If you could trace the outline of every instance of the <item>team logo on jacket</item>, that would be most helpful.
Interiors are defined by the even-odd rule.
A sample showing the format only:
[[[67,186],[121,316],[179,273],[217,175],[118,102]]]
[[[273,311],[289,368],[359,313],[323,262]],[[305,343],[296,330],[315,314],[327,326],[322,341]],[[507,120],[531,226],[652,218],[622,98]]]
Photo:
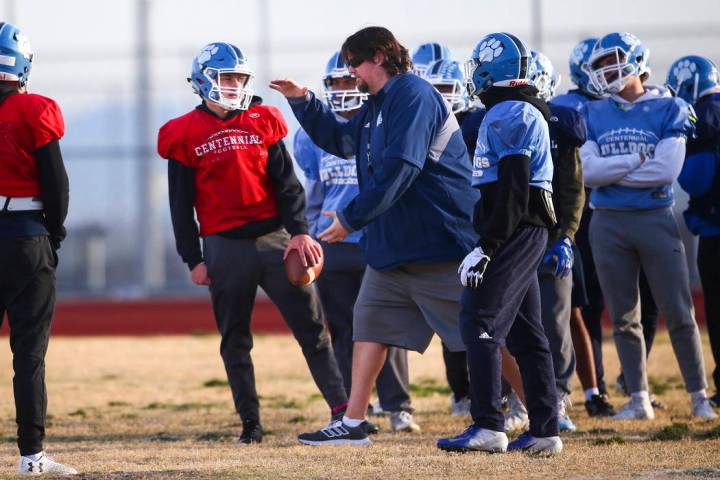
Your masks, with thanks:
[[[659,139],[657,135],[651,131],[634,128],[621,128],[607,131],[598,137],[598,142],[602,156],[638,153],[653,155]]]
[[[263,141],[260,135],[254,134],[238,129],[227,129],[215,133],[208,138],[206,142],[194,147],[195,154],[199,157],[209,154],[216,154],[239,150],[247,150],[250,145],[262,145]]]

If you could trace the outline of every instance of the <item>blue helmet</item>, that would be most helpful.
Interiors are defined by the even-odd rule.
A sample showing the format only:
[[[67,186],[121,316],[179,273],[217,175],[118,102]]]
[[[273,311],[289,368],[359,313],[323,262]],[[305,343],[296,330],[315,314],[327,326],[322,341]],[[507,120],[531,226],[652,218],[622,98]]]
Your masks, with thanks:
[[[569,61],[570,78],[575,85],[583,92],[592,96],[597,97],[601,95],[592,82],[591,82],[585,67],[590,57],[594,46],[597,42],[598,38],[588,38],[579,42],[574,48],[570,56]]]
[[[649,51],[635,35],[624,32],[617,32],[606,35],[597,41],[587,62],[586,69],[591,81],[598,90],[603,93],[615,94],[620,92],[625,86],[629,77],[638,76],[645,74],[650,74],[649,59]],[[614,62],[603,66],[603,61],[609,57]]]
[[[15,26],[9,23],[4,22],[0,22],[0,80],[5,81],[17,81],[20,87],[24,87],[27,83],[31,70],[33,58],[32,49],[26,36]]]
[[[356,79],[355,75],[350,72],[339,50],[331,56],[327,64],[323,78],[324,93],[324,97],[331,109],[336,112],[343,112],[352,111],[358,109],[368,97],[367,93],[360,92],[356,85],[353,89],[341,90],[332,88],[335,79],[346,78]]]
[[[531,51],[531,60],[529,77],[538,90],[538,97],[545,101],[547,101],[554,96],[556,90],[560,82],[561,77],[556,71],[548,57],[541,52]]]
[[[691,55],[682,57],[673,63],[670,67],[667,78],[666,85],[674,94],[692,105],[700,98],[716,87],[720,86],[720,75],[717,67],[711,60],[700,56]]]
[[[470,96],[478,96],[494,86],[499,87],[511,87],[523,85],[532,85],[529,75],[530,51],[523,42],[513,35],[506,33],[494,33],[484,37],[475,47],[471,56],[466,65],[467,88]]]
[[[441,59],[430,64],[426,70],[424,78],[438,90],[444,99],[450,103],[453,113],[461,112],[467,109],[469,105],[469,98],[467,94],[465,78],[463,70],[459,62],[454,60],[445,59]]]
[[[452,58],[449,48],[439,43],[433,42],[423,43],[414,50],[411,56],[413,64],[413,72],[422,77],[430,64],[438,60]]]
[[[247,59],[241,50],[232,44],[222,42],[210,43],[202,49],[193,60],[190,81],[194,92],[200,95],[203,99],[220,105],[230,110],[245,110],[249,107],[253,94],[253,87],[254,71],[249,67]],[[240,74],[245,76],[244,83],[240,86],[221,86],[221,77],[228,74]]]

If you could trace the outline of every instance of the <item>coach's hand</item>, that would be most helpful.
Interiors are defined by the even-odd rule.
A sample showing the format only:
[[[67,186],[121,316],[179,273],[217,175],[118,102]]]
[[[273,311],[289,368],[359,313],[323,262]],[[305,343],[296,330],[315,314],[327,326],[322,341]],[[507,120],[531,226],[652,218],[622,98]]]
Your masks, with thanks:
[[[326,211],[322,214],[333,219],[332,225],[318,235],[318,239],[331,243],[339,242],[345,239],[349,233],[339,220],[336,211]]]
[[[272,80],[269,85],[270,88],[275,90],[279,92],[283,95],[288,98],[297,97],[303,97],[308,93],[308,88],[300,85],[292,79],[280,79],[276,80]]]
[[[312,267],[320,262],[322,255],[322,250],[318,243],[312,239],[309,235],[303,234],[296,235],[291,238],[285,250],[283,257],[284,261],[291,250],[296,250],[300,253],[300,258],[304,267]],[[312,260],[309,265],[307,259]]]
[[[559,278],[563,278],[570,274],[571,272],[574,260],[574,255],[572,249],[572,243],[568,237],[563,236],[557,240],[554,244],[548,251],[543,260],[544,263],[551,265],[554,263],[556,264],[554,275]]]
[[[203,286],[207,286],[211,285],[211,281],[208,275],[207,268],[204,262],[201,262],[192,269],[191,274],[191,280],[194,284]]]
[[[477,247],[465,257],[458,270],[461,284],[465,287],[476,288],[482,283],[483,278],[487,265],[491,258],[485,254],[481,247]]]

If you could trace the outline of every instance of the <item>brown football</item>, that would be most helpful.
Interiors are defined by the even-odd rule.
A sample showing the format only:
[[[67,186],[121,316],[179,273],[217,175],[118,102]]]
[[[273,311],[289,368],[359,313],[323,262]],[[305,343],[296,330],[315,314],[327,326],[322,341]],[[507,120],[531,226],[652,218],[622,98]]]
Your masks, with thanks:
[[[291,250],[288,254],[285,260],[285,271],[290,283],[296,286],[305,286],[310,284],[315,281],[320,274],[324,264],[324,254],[321,254],[319,263],[311,267],[304,267],[301,262],[300,253],[296,250]],[[307,264],[310,264],[309,258],[308,260]]]

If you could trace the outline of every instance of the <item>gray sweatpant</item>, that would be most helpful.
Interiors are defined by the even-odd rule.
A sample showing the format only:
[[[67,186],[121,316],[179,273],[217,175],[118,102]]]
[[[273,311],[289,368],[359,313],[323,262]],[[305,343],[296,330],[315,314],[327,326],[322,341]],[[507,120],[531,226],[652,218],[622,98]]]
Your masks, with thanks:
[[[706,388],[705,372],[698,328],[695,320],[685,253],[676,222],[670,208],[637,211],[595,210],[590,225],[590,242],[600,284],[614,327],[614,336],[623,373],[630,392],[648,391],[645,348],[640,319],[639,292],[638,281],[640,267],[644,270],[652,293],[666,322],[674,351],[688,392],[693,392]]]
[[[554,275],[555,266],[546,264],[543,261],[538,269],[538,276],[541,298],[541,309],[543,328],[547,337],[552,355],[555,378],[559,397],[564,394],[569,395],[571,391],[570,380],[575,370],[576,361],[570,328],[571,302],[573,282],[572,274],[560,279]]]

